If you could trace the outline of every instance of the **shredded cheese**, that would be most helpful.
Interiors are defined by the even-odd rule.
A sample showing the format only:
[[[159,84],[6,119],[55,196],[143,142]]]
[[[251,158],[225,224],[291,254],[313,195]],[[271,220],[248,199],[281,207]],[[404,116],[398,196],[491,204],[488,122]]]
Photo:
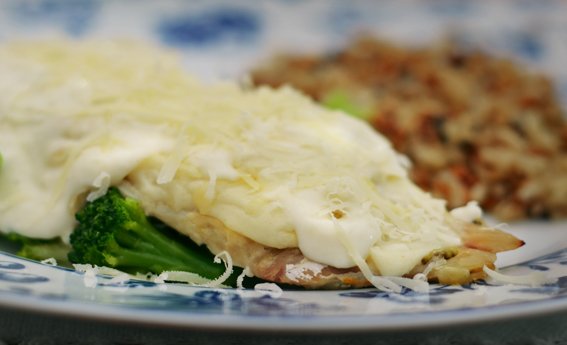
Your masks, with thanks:
[[[429,273],[434,269],[443,265],[446,263],[446,259],[438,257],[434,257],[426,266],[421,273],[416,273],[412,279],[427,282]]]
[[[350,240],[348,236],[343,228],[336,219],[335,215],[331,214],[331,218],[335,226],[337,232],[341,241],[351,257],[363,274],[366,279],[373,285],[377,288],[384,291],[397,292],[397,293],[401,292],[401,288],[399,285],[384,277],[377,276],[373,274],[370,268],[360,255],[355,249]]]
[[[97,270],[91,266],[92,267],[86,267],[83,277],[83,283],[85,287],[89,288],[93,288],[97,286],[98,285]]]
[[[456,208],[450,211],[450,214],[455,218],[469,223],[478,220],[482,219],[482,210],[479,206],[477,201],[470,201],[464,206]]]
[[[122,285],[129,281],[131,279],[129,274],[123,273],[115,276],[108,281],[108,284],[113,284]]]
[[[165,283],[168,278],[168,272],[163,272],[158,275],[158,276],[153,279],[154,282],[158,284],[165,284]]]
[[[187,134],[187,129],[189,128],[189,124],[185,123],[177,135],[175,142],[174,150],[170,153],[168,158],[162,167],[158,175],[156,182],[158,184],[166,184],[171,182],[175,176],[182,162],[185,157],[183,150],[187,145],[189,141]]]
[[[244,289],[243,282],[244,278],[247,277],[253,277],[253,273],[251,271],[249,267],[245,267],[241,273],[237,278],[237,289]]]
[[[373,274],[369,266],[358,253],[357,253],[352,244],[344,229],[333,214],[331,214],[331,218],[342,242],[345,247],[354,260],[366,279],[374,286],[380,290],[399,293],[402,291],[402,287],[405,287],[415,291],[424,293],[429,291],[429,282],[418,279],[412,279],[401,277],[387,276],[380,276]]]
[[[191,272],[179,271],[165,271],[161,274],[166,274],[168,282],[177,282],[186,283],[191,285],[200,286],[209,282],[210,282],[210,279],[207,279],[196,274]],[[155,280],[156,277],[152,275],[151,279]]]
[[[214,262],[219,263],[223,262],[225,266],[225,271],[222,275],[215,279],[209,282],[202,285],[202,286],[207,287],[217,287],[221,285],[225,280],[229,278],[233,271],[232,257],[230,255],[227,251],[222,251],[214,257]]]
[[[88,194],[86,198],[87,201],[91,202],[105,195],[110,185],[111,180],[110,175],[106,172],[101,172],[95,179],[91,185],[97,189]]]
[[[283,290],[277,284],[273,283],[259,283],[254,286],[254,290],[260,292],[264,293],[268,295],[273,298],[279,298],[283,294]]]
[[[519,285],[527,285],[535,287],[547,284],[552,284],[556,282],[558,278],[552,278],[547,276],[541,272],[534,272],[524,275],[510,275],[501,273],[484,266],[483,270],[490,278],[499,283]]]
[[[182,271],[165,271],[158,274],[149,273],[143,274],[139,273],[132,275],[113,268],[102,266],[95,266],[88,264],[72,264],[76,271],[84,274],[84,284],[88,287],[94,287],[98,285],[98,276],[103,275],[113,277],[103,285],[114,284],[122,284],[131,279],[155,282],[160,290],[167,290],[167,282],[174,282],[185,283],[193,286],[208,287],[225,287],[222,283],[230,276],[232,269],[232,262],[229,255],[223,252],[218,255],[215,262],[220,263],[222,257],[227,269],[224,274],[213,280],[202,277],[194,273]],[[247,274],[251,274],[248,270]]]
[[[158,175],[157,180],[156,179],[157,184],[166,184],[172,181],[180,165],[182,160],[182,156],[175,151],[164,164]]]
[[[55,258],[49,258],[42,260],[41,263],[44,264],[53,266],[57,266],[57,262]]]
[[[313,278],[318,276],[322,271],[324,267],[323,265],[304,259],[300,263],[296,264],[287,264],[285,267],[285,274],[287,278],[294,282],[308,281]]]

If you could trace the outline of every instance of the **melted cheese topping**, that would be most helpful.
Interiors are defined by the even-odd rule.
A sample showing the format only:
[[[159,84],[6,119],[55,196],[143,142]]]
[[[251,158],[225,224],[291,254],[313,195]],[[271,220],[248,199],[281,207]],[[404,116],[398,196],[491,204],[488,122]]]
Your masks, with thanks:
[[[74,226],[74,213],[88,194],[92,198],[109,185],[118,185],[132,171],[144,168],[143,160],[161,154],[165,161],[155,184],[182,183],[189,185],[191,203],[203,214],[217,218],[229,228],[264,245],[277,248],[298,247],[309,260],[342,268],[354,266],[358,257],[372,262],[382,274],[401,275],[407,272],[431,249],[460,244],[460,237],[446,223],[447,214],[444,201],[433,198],[416,187],[407,177],[403,158],[393,151],[389,142],[366,124],[343,113],[322,108],[292,89],[273,90],[265,88],[245,90],[232,83],[204,85],[186,75],[170,56],[144,47],[122,43],[34,43],[12,45],[0,49],[0,150],[4,161],[0,177],[0,229],[42,239],[57,236],[67,239]]]

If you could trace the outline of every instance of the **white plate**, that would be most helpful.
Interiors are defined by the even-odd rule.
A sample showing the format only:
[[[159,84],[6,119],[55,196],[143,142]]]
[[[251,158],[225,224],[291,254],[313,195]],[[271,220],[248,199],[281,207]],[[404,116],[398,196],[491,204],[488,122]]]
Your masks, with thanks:
[[[125,37],[149,41],[173,48],[181,54],[188,69],[206,79],[239,78],[260,59],[282,50],[319,51],[339,46],[358,32],[369,31],[384,37],[410,43],[428,42],[451,32],[461,39],[498,54],[512,55],[524,61],[529,67],[553,75],[562,99],[567,101],[567,70],[564,65],[567,54],[564,38],[567,33],[567,3],[560,1],[530,2],[403,1],[394,3],[363,1],[245,1],[241,2],[129,1],[102,2],[91,0],[68,2],[58,0],[6,1],[0,4],[0,41],[17,38],[66,36],[78,39],[91,38]],[[0,336],[22,337],[25,331],[10,330],[19,314],[40,315],[46,320],[61,318],[84,320],[92,327],[95,322],[116,322],[122,325],[150,325],[156,329],[184,328],[217,331],[282,332],[289,335],[298,332],[352,332],[356,335],[431,330],[461,325],[487,325],[491,323],[556,314],[564,320],[567,313],[567,222],[525,222],[511,225],[507,228],[527,242],[525,248],[499,256],[498,263],[509,274],[541,273],[556,279],[555,283],[539,287],[478,284],[463,287],[433,286],[429,294],[419,294],[409,291],[399,294],[390,294],[371,289],[347,291],[286,291],[279,296],[255,291],[217,290],[175,285],[163,285],[130,281],[125,284],[111,284],[109,278],[99,277],[96,287],[86,287],[82,274],[21,259],[10,254],[6,247],[0,254],[0,312]],[[90,328],[84,324],[80,328],[81,334],[88,334]],[[128,329],[131,333],[142,332],[140,328]]]

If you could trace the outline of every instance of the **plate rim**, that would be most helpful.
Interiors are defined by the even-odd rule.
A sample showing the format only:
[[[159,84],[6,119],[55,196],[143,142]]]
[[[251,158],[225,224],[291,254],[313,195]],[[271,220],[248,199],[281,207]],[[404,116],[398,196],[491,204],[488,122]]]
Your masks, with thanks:
[[[48,316],[81,319],[87,321],[110,323],[123,323],[164,328],[172,328],[195,329],[211,331],[251,331],[262,332],[271,331],[302,332],[371,332],[412,331],[478,324],[489,322],[546,316],[564,313],[567,317],[567,295],[541,300],[534,300],[507,304],[493,305],[475,308],[464,308],[434,311],[418,311],[414,313],[401,313],[377,315],[326,315],[307,316],[225,315],[188,312],[181,310],[158,310],[147,308],[125,308],[118,305],[112,305],[73,301],[50,300],[34,296],[25,296],[0,291],[0,297],[0,310],[8,310],[26,312]],[[317,293],[312,291],[301,291],[298,293]],[[198,287],[187,287],[193,289],[203,289]]]

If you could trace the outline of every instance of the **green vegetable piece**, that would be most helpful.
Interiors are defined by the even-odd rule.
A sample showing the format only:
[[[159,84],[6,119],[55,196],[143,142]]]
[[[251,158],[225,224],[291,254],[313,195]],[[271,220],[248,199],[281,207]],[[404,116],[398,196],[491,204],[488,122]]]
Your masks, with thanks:
[[[76,215],[78,225],[71,234],[70,241],[72,249],[68,256],[70,261],[74,263],[84,263],[115,268],[130,273],[146,273],[150,272],[158,274],[164,271],[183,271],[195,273],[205,278],[214,279],[223,274],[225,270],[224,264],[213,263],[213,255],[204,248],[198,246],[187,238],[176,233],[163,224],[154,219],[148,218],[138,202],[131,198],[124,198],[116,188],[110,188],[106,194],[92,202],[88,202]],[[235,268],[230,278],[222,284],[234,286],[241,269]]]
[[[50,239],[38,239],[30,238],[13,232],[6,235],[6,239],[18,245],[17,255],[30,259],[40,261],[51,258],[54,258],[59,266],[71,266],[68,260],[67,256],[70,250],[70,246],[64,243],[60,238]]]
[[[359,103],[358,103],[346,92],[340,89],[336,89],[331,91],[325,95],[321,102],[324,106],[330,109],[339,110],[343,111],[355,117],[363,119],[368,119],[371,115],[371,111]]]

